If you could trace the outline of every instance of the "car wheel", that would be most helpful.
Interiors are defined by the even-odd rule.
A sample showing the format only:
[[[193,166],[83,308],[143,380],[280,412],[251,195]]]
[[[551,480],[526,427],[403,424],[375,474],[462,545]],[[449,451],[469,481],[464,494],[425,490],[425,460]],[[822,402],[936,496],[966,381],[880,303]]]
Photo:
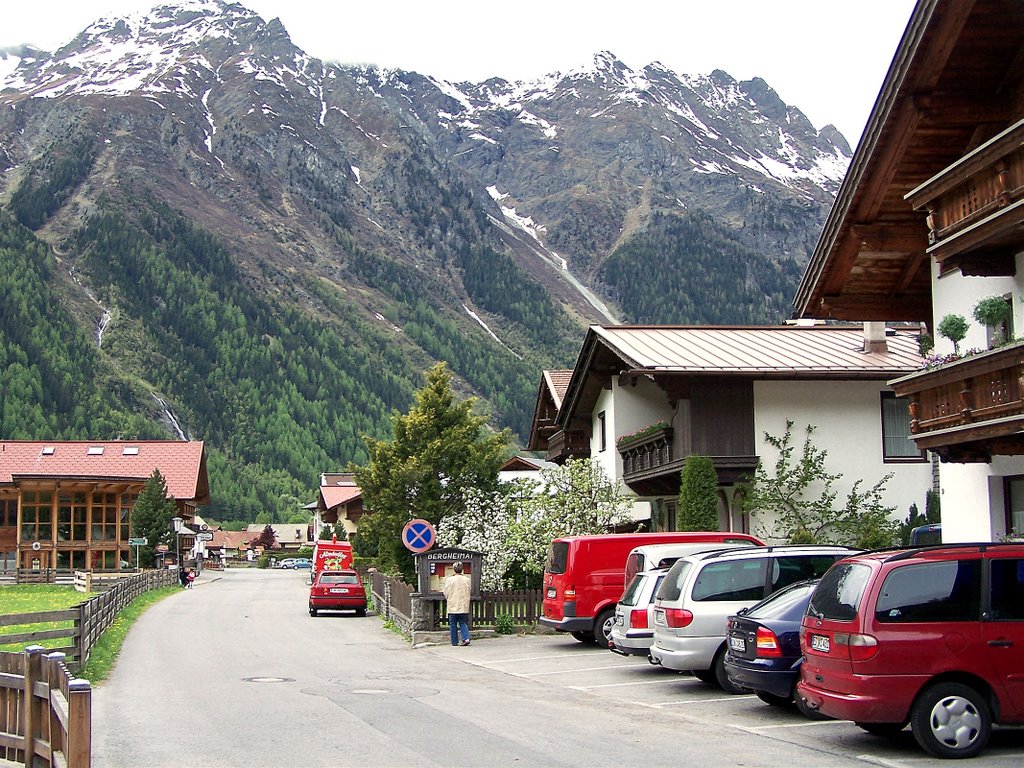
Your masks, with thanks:
[[[716,686],[718,685],[715,673],[713,669],[707,670],[692,670],[692,675],[705,684]]]
[[[794,702],[791,698],[781,696],[764,691],[755,690],[754,693],[761,701],[769,705],[778,707],[789,706]]]
[[[599,647],[606,649],[609,647],[611,630],[614,625],[614,609],[607,609],[599,614],[595,622],[593,635],[596,643]]]
[[[892,738],[898,735],[905,727],[907,723],[867,723],[857,722],[856,725],[863,730],[871,735],[888,738]]]
[[[725,650],[723,646],[717,653],[712,665],[712,670],[715,681],[720,688],[727,693],[735,695],[751,693],[750,689],[732,683],[728,678],[724,665]]]
[[[366,609],[364,608],[357,608],[355,611],[356,616],[362,617],[366,615]]]
[[[572,631],[570,635],[580,642],[591,644],[596,641],[592,632],[578,631]]]
[[[913,734],[920,746],[931,755],[941,758],[968,758],[979,754],[988,742],[991,732],[992,719],[986,699],[970,686],[959,683],[940,683],[927,688],[918,698],[911,709],[911,722]]]

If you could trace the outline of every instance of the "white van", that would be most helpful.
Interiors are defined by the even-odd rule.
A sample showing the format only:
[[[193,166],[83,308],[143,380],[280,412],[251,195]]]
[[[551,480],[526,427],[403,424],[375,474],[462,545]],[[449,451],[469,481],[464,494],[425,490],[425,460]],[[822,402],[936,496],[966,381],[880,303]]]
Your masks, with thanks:
[[[638,546],[631,550],[627,556],[625,568],[625,583],[627,587],[637,573],[670,566],[681,557],[699,552],[740,547],[758,546],[758,542],[750,537],[732,539],[726,538],[721,541],[709,542],[695,542],[652,544]]]

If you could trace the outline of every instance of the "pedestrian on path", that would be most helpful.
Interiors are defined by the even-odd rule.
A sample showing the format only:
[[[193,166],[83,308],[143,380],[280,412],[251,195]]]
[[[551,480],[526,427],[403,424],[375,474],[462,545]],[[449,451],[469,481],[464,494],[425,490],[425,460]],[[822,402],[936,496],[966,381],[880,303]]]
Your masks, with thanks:
[[[460,561],[453,564],[454,573],[445,579],[443,591],[446,600],[452,646],[467,646],[471,643],[468,622],[471,598],[471,580],[469,576],[463,573],[463,565]]]
[[[186,588],[191,589],[196,578],[196,574],[194,569],[190,568],[187,575],[187,581]]]

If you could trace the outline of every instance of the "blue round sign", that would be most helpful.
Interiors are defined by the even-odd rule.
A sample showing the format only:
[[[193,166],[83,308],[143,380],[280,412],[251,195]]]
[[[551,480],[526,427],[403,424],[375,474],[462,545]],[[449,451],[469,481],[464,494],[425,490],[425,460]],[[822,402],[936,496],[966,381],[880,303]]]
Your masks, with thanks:
[[[422,519],[413,519],[406,524],[402,533],[402,540],[405,547],[413,553],[420,553],[429,550],[435,543],[435,530],[430,522]]]

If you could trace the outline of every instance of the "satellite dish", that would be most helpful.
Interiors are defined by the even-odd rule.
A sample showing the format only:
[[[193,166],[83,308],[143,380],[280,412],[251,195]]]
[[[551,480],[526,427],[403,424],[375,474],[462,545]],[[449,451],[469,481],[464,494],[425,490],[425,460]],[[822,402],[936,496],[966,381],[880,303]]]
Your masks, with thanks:
[[[31,546],[34,551],[38,551],[42,548],[40,542],[36,541],[34,542],[33,542]]]

